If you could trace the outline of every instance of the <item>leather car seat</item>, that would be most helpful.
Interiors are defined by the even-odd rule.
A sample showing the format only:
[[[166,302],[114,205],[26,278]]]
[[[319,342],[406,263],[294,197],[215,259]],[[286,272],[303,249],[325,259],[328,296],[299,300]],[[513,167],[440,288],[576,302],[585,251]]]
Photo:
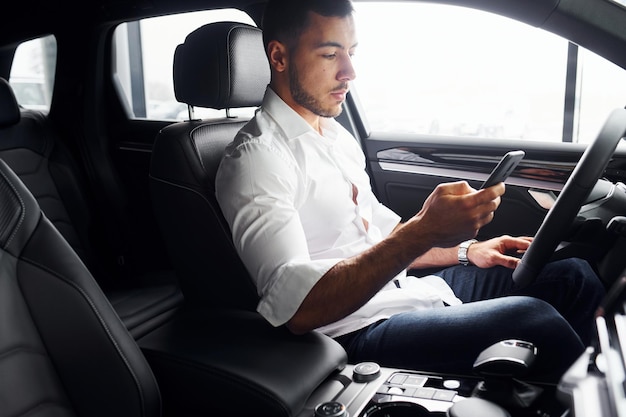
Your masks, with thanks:
[[[160,393],[154,377],[142,353],[83,263],[71,247],[40,209],[33,195],[4,161],[0,160],[0,407],[0,417],[19,416],[66,416],[105,417],[116,416],[159,417],[161,412]]]
[[[337,387],[329,378],[345,367],[347,360],[345,350],[333,339],[317,331],[295,336],[284,327],[274,327],[255,311],[258,298],[255,288],[233,245],[230,231],[215,197],[215,175],[226,146],[248,119],[227,117],[179,122],[168,126],[158,134],[153,148],[150,170],[150,184],[155,214],[185,295],[186,309],[165,325],[142,338],[139,343],[159,382],[165,412],[171,416],[226,415],[266,417],[289,417],[299,415],[319,389],[327,393],[327,384]],[[177,99],[192,106],[226,109],[260,106],[270,75],[260,29],[240,23],[220,22],[203,26],[192,32],[176,50],[174,61],[174,85]]]
[[[95,231],[103,228],[101,218],[95,214],[96,205],[91,202],[88,184],[81,173],[79,165],[46,115],[39,111],[20,108],[10,84],[0,77],[0,156],[28,188],[38,202],[40,208],[86,265],[133,336],[137,338],[147,333],[170,318],[183,303],[182,293],[173,274],[161,273],[150,273],[134,276],[128,276],[103,266],[103,253],[108,253],[104,237]]]
[[[156,217],[187,303],[198,304],[208,308],[235,307],[254,311],[258,302],[256,290],[234,247],[229,227],[223,216],[215,196],[215,175],[226,146],[249,119],[226,117],[216,119],[192,120],[172,124],[161,130],[157,136],[152,151],[150,170],[150,188]],[[191,106],[220,109],[260,106],[271,72],[263,49],[261,29],[244,24],[231,22],[220,22],[203,26],[190,33],[175,52],[173,72],[175,94],[178,100]]]

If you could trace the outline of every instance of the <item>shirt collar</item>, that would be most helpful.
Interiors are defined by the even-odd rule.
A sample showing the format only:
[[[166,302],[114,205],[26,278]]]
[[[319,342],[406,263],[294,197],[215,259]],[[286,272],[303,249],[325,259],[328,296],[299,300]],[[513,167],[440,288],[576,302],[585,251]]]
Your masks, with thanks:
[[[274,92],[272,88],[268,86],[263,99],[262,107],[276,122],[283,130],[286,136],[289,140],[297,138],[304,135],[313,133],[317,135],[318,133],[299,114],[288,105]],[[320,125],[324,133],[324,137],[329,140],[335,139],[337,135],[337,122],[332,118],[326,118],[324,117],[320,119]]]

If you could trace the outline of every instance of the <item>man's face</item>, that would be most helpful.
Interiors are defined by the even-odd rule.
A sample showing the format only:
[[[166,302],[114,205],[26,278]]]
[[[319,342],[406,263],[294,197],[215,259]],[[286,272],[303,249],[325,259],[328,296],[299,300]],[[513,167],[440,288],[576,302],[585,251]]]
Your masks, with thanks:
[[[353,18],[326,17],[310,12],[310,23],[301,36],[295,48],[292,49],[290,62],[288,70],[291,95],[298,113],[309,112],[322,117],[334,117],[340,115],[349,87],[349,81],[353,80],[356,75],[352,63],[352,59],[357,43]]]

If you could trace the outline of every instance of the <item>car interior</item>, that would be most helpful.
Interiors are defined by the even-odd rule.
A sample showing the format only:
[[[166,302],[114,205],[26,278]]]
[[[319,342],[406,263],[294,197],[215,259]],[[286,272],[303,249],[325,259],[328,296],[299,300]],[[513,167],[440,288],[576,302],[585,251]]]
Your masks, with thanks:
[[[188,109],[184,121],[130,120],[115,85],[108,81],[113,30],[118,24],[146,17],[203,9],[239,8],[260,24],[264,3],[246,0],[185,1],[147,0],[123,2],[99,0],[89,4],[35,1],[33,5],[11,5],[6,12],[16,22],[0,28],[0,373],[0,416],[245,416],[326,417],[435,416],[463,417],[518,416],[566,417],[625,416],[625,267],[626,150],[619,145],[626,132],[626,109],[614,109],[590,146],[523,143],[526,156],[514,171],[498,218],[478,235],[485,239],[504,230],[536,236],[513,279],[528,283],[548,260],[577,255],[594,263],[609,292],[597,313],[595,342],[559,381],[541,381],[524,378],[538,353],[530,341],[508,340],[489,346],[476,358],[473,374],[438,374],[418,369],[394,369],[373,362],[351,363],[340,343],[317,331],[297,336],[283,326],[273,327],[256,312],[258,293],[240,258],[215,197],[215,175],[225,147],[249,118],[231,115],[239,109],[260,106],[270,75],[259,26],[225,20],[188,28],[188,35],[176,48],[171,72],[176,100]],[[359,114],[358,96],[351,93],[338,120],[362,142],[378,197],[405,218],[418,209],[434,185],[462,177],[479,186],[506,150],[521,148],[516,141],[489,143],[476,139],[418,137],[419,142],[370,132]],[[450,2],[499,14],[551,30],[600,52],[625,68],[626,11],[605,0],[475,1]],[[54,95],[49,111],[29,109],[19,104],[8,73],[19,42],[53,32],[59,44]],[[223,112],[223,117],[197,118],[193,111],[202,108]],[[397,159],[397,149],[421,158],[420,162]],[[552,200],[549,208],[540,205],[537,194]],[[596,17],[582,21],[590,8]]]
[[[93,218],[99,214],[90,205],[94,201],[87,196],[88,190],[78,166],[45,118],[38,112],[19,108],[11,87],[5,80],[0,79],[0,98],[2,109],[0,124],[0,134],[3,138],[0,153],[1,157],[29,188],[48,217],[92,272],[98,273],[98,281],[127,327],[136,338],[166,321],[182,303],[183,297],[175,277],[164,273],[152,276],[132,276],[116,278],[116,271],[108,271],[100,265],[101,248],[90,246],[90,242],[98,242],[87,235],[106,232],[106,230],[94,230],[93,226],[100,223]]]
[[[169,125],[157,134],[152,152],[149,175],[151,196],[157,220],[168,245],[168,249],[183,286],[188,288],[187,301],[255,310],[258,299],[255,288],[235,250],[228,225],[223,217],[215,196],[215,177],[224,149],[248,119],[224,117],[220,119],[186,121]],[[230,109],[260,105],[269,79],[269,67],[263,51],[261,32],[258,28],[236,23],[220,22],[200,27],[189,34],[184,43],[178,46],[175,53],[173,69],[174,88],[177,99],[187,105],[220,109]],[[212,278],[204,275],[209,269],[217,272]],[[207,242],[207,235],[215,238]]]
[[[0,262],[2,266],[2,335],[2,415],[22,415],[32,413],[42,415],[159,415],[161,406],[158,385],[143,354],[104,294],[74,250],[44,214],[33,195],[3,160],[0,164],[2,203],[2,249]]]

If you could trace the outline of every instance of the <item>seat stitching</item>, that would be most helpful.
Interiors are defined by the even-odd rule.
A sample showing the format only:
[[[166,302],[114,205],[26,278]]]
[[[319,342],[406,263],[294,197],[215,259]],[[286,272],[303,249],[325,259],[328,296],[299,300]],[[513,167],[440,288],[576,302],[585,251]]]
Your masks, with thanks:
[[[126,366],[127,369],[132,376],[138,390],[139,396],[141,400],[141,405],[142,415],[146,415],[145,405],[144,407],[145,399],[142,387],[136,374],[130,365],[129,361],[121,350],[119,345],[113,337],[109,327],[103,318],[90,297],[82,288],[71,281],[65,278],[49,268],[31,259],[23,258],[23,260],[42,269],[58,278],[78,291],[88,303],[101,325],[105,331],[118,354]]]
[[[7,248],[11,242],[16,235],[18,231],[23,223],[26,215],[26,209],[25,204],[21,196],[17,190],[14,185],[4,172],[0,171],[0,173],[7,183],[11,188],[18,199],[22,209],[20,214],[20,218],[18,223],[11,234],[6,243]]]

